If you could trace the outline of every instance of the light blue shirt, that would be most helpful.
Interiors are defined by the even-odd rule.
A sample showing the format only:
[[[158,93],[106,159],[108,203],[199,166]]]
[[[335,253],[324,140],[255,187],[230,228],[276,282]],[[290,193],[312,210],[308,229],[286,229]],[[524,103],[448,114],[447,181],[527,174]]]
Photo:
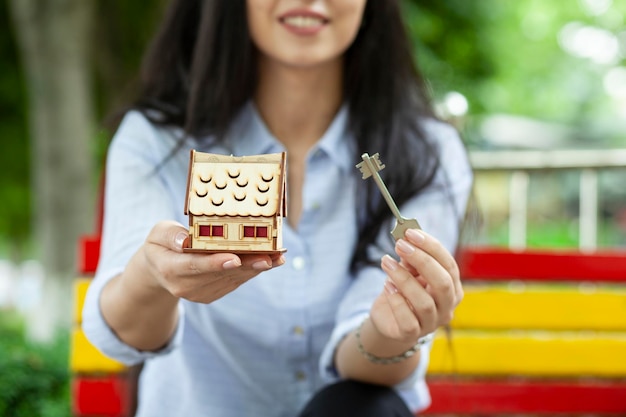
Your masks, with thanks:
[[[285,265],[261,274],[219,300],[207,305],[181,300],[179,306],[181,314],[176,333],[169,345],[159,352],[141,352],[121,342],[106,324],[98,307],[98,298],[105,283],[122,271],[133,254],[142,244],[154,224],[167,218],[188,225],[188,218],[183,214],[190,148],[206,152],[246,155],[280,152],[285,148],[269,132],[252,104],[247,104],[239,114],[228,136],[227,146],[201,146],[190,140],[169,159],[178,132],[154,126],[138,112],[128,112],[111,144],[107,162],[105,213],[100,263],[85,304],[83,327],[90,341],[107,355],[127,364],[145,363],[140,379],[138,416],[294,417],[317,390],[338,378],[333,366],[333,353],[340,340],[367,316],[372,302],[382,292],[386,274],[378,267],[366,267],[353,276],[348,269],[357,239],[356,187],[361,175],[355,167],[354,138],[347,132],[347,108],[343,107],[319,142],[308,154],[303,192],[303,209],[297,231],[284,222]],[[439,149],[442,164],[432,186],[400,208],[404,217],[416,217],[423,228],[453,251],[458,240],[460,218],[463,214],[471,186],[472,175],[462,144],[455,130],[441,122],[429,121],[425,128]],[[413,374],[395,388],[413,410],[423,409],[431,402],[424,378],[431,346],[425,344],[422,348],[420,364]],[[388,234],[393,224],[390,212],[390,224],[384,226],[379,241],[388,253],[394,255]],[[403,156],[401,149],[394,155],[380,155],[386,165]]]

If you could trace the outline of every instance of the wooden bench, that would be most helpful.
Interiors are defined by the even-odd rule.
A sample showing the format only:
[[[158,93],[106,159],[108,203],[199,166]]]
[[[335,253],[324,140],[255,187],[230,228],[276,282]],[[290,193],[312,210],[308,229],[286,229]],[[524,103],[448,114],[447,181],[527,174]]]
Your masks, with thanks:
[[[536,414],[595,415],[626,415],[626,252],[599,252],[591,254],[576,252],[526,250],[517,253],[504,249],[485,249],[473,248],[464,250],[459,259],[466,293],[452,323],[450,340],[442,333],[436,336],[430,361],[428,381],[434,403],[424,414],[469,415]]]
[[[82,309],[86,293],[98,263],[100,246],[100,236],[86,236],[79,241],[78,272],[78,277],[75,281],[74,290],[74,327],[71,333],[70,354],[70,370],[72,375],[71,390],[72,412],[74,416],[123,417],[129,417],[134,414],[136,395],[137,369],[128,367],[103,355],[86,339],[81,328],[82,318]]]
[[[502,249],[472,249],[462,251],[460,262],[467,297],[459,307],[451,327],[451,340],[443,331],[437,334],[431,356],[428,377],[433,403],[423,414],[490,416],[506,414],[626,415],[626,252],[606,252],[590,254],[575,252],[527,251],[516,253]],[[97,265],[99,253],[99,236],[85,238],[80,242],[79,273],[75,288],[75,327],[71,342],[72,404],[74,416],[126,417],[132,415],[135,405],[137,371],[105,357],[89,344],[80,330],[82,304],[88,285]]]

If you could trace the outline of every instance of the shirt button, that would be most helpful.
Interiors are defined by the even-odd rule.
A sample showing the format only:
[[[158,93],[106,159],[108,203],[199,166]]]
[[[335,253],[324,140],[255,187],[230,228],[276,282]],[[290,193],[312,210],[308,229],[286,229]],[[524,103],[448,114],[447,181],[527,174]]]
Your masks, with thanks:
[[[297,371],[295,374],[295,376],[296,380],[301,381],[307,380],[306,379],[306,374],[302,371]]]
[[[296,270],[301,270],[303,269],[305,265],[305,261],[303,257],[295,257],[292,262],[293,268]]]
[[[304,333],[304,329],[300,326],[295,326],[293,329],[293,333],[297,335],[303,335]]]

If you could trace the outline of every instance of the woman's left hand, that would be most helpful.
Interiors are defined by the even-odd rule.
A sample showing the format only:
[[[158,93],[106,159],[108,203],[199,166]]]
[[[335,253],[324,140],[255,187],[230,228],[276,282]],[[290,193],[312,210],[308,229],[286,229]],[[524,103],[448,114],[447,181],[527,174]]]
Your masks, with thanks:
[[[400,259],[400,263],[387,254],[381,261],[382,268],[388,275],[384,293],[377,298],[370,312],[370,317],[374,326],[381,336],[400,342],[413,343],[419,338],[434,331],[440,326],[448,324],[451,320],[455,309],[464,296],[458,266],[452,254],[435,238],[418,229],[408,229],[404,238],[396,241],[395,250]]]

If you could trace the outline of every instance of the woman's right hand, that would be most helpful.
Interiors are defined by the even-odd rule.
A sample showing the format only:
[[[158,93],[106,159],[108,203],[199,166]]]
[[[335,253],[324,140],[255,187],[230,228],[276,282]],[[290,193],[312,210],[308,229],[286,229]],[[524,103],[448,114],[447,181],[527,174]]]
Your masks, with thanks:
[[[175,297],[201,303],[210,303],[226,295],[262,272],[286,263],[283,255],[270,256],[259,254],[238,255],[231,253],[215,253],[211,254],[195,253],[184,253],[182,249],[186,246],[189,234],[188,230],[179,223],[171,221],[162,221],[155,225],[133,261],[138,262],[134,266],[136,273],[143,268],[143,273],[137,273],[136,278],[143,278],[148,286],[164,289]],[[125,279],[133,279],[130,275]]]
[[[131,259],[123,272],[107,282],[102,291],[100,298],[100,308],[104,319],[122,341],[142,351],[156,351],[165,346],[172,337],[178,322],[178,302],[180,298],[201,303],[210,303],[224,296],[260,273],[285,263],[283,255],[272,257],[265,255],[237,255],[230,253],[205,254],[199,253],[184,253],[183,249],[188,235],[188,230],[180,224],[172,221],[164,221],[156,224],[150,232],[144,243]]]

